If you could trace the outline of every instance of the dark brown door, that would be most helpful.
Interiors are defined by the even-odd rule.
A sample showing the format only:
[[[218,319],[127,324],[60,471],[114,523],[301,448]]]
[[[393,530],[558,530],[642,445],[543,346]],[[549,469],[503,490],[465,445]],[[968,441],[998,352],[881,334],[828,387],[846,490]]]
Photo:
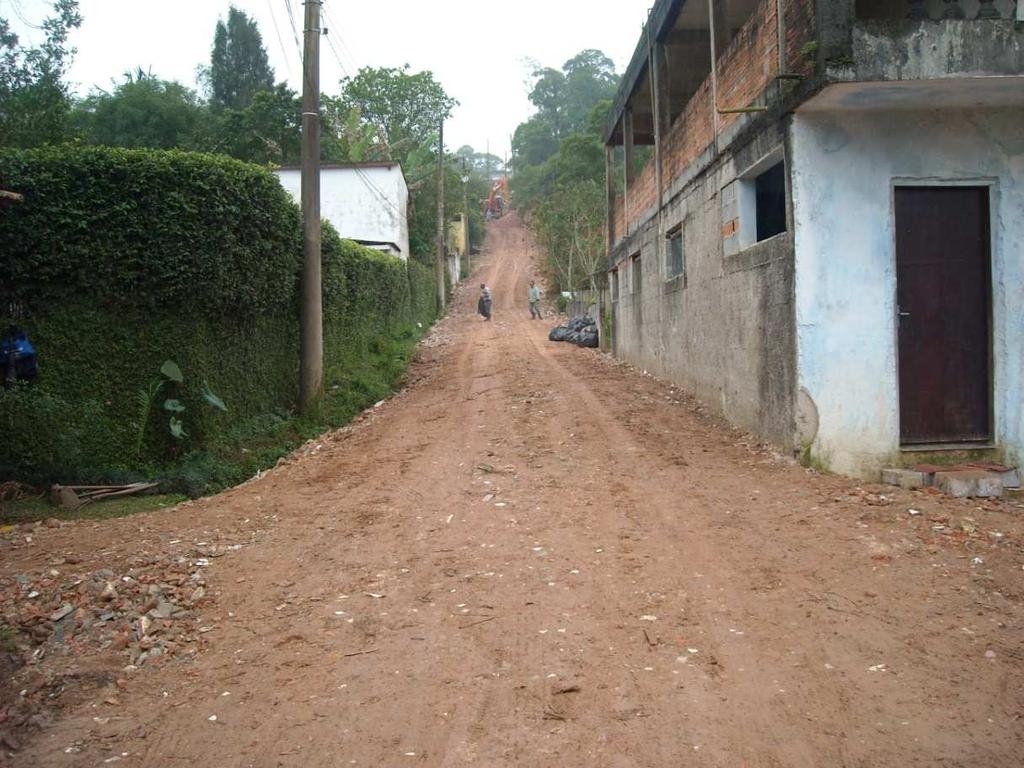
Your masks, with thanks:
[[[895,192],[900,420],[901,444],[916,444],[985,441],[991,438],[990,313],[990,240],[989,193],[986,187],[898,187]]]

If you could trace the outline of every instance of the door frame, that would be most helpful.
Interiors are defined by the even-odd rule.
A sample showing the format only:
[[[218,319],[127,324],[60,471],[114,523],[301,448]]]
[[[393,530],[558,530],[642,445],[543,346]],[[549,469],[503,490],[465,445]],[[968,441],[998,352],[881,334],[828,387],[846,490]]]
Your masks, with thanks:
[[[891,288],[892,322],[892,339],[894,359],[894,377],[896,416],[896,441],[901,451],[908,452],[962,448],[966,449],[995,447],[996,437],[999,433],[996,404],[997,375],[994,352],[996,329],[995,321],[996,289],[995,276],[997,263],[1001,256],[998,251],[997,225],[998,221],[999,177],[985,176],[972,177],[910,176],[893,176],[890,182],[889,198],[892,283]],[[899,368],[900,364],[899,343],[898,270],[896,243],[897,228],[896,219],[896,190],[902,187],[964,187],[987,188],[988,194],[989,231],[988,289],[989,293],[988,312],[988,334],[987,353],[989,377],[989,435],[987,439],[974,441],[906,444],[902,442],[902,419],[899,386]]]

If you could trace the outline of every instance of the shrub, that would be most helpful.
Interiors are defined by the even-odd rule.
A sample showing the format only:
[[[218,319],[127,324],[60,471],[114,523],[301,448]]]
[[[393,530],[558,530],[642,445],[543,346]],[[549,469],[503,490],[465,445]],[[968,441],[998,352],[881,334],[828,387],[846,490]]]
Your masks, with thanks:
[[[330,393],[344,388],[345,409],[326,411],[326,422],[285,430],[298,396],[298,274],[301,263],[300,212],[270,171],[223,157],[171,151],[54,147],[27,151],[0,150],[0,186],[24,194],[24,202],[0,209],[0,242],[4,243],[5,278],[1,288],[0,323],[16,322],[30,333],[41,360],[37,382],[0,393],[0,479],[12,477],[35,482],[100,480],[144,474],[181,477],[181,487],[191,493],[204,484],[223,485],[255,470],[254,461],[270,461],[309,432],[379,398],[396,377],[391,341],[434,319],[433,280],[429,271],[342,239],[326,223],[323,232],[324,355]],[[167,358],[176,361],[184,375],[184,383],[163,388],[144,419],[138,394],[149,389]],[[183,402],[186,439],[171,437],[162,400],[173,397]],[[229,407],[224,413],[202,404],[206,385]],[[348,377],[357,370],[374,371],[366,387]],[[268,442],[257,451],[241,452],[241,440]],[[22,308],[18,318],[2,317],[12,305]]]

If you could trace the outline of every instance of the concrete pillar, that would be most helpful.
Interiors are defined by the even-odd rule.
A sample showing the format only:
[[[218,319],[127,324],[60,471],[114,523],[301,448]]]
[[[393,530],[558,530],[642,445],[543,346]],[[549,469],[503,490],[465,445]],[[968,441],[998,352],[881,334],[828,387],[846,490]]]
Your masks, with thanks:
[[[852,52],[852,29],[856,17],[855,0],[817,0],[818,52],[818,69],[823,71],[826,61],[849,58]]]

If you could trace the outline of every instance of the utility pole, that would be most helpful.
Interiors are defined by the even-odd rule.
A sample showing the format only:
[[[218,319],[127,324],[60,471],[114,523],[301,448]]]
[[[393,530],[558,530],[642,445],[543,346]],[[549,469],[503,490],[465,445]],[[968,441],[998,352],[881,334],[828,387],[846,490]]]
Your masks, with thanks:
[[[301,298],[300,321],[300,407],[303,412],[309,412],[321,395],[323,387],[323,344],[321,266],[320,183],[319,51],[320,45],[320,8],[323,0],[305,0],[303,82],[302,142],[301,153],[301,197],[303,221],[303,265],[300,282]]]
[[[437,246],[435,269],[437,281],[437,295],[438,313],[440,314],[444,312],[446,298],[444,274],[445,269],[444,196],[444,141],[443,124],[443,117],[440,122],[437,179],[438,190],[437,211]]]
[[[465,158],[463,158],[462,163],[463,203],[464,249],[467,261],[467,275],[471,275],[472,272],[470,230],[469,222],[468,185],[470,179]]]

